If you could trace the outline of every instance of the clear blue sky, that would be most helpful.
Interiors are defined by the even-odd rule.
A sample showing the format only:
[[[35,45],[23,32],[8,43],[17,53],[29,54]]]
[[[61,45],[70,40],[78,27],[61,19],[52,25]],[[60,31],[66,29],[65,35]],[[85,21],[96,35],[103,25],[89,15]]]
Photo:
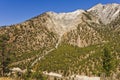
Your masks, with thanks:
[[[90,8],[95,5],[99,3],[105,4],[110,3],[119,3],[120,5],[120,0],[0,0],[0,26],[5,25],[7,25],[19,23],[31,18],[40,14],[47,11],[62,12],[68,12],[73,11],[77,9],[85,9],[85,10]]]

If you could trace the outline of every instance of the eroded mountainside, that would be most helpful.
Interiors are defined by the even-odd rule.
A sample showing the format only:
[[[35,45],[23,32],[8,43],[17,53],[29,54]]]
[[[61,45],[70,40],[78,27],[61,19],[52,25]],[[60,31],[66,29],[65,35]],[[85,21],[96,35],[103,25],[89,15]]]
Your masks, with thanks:
[[[40,15],[24,22],[19,24],[8,26],[2,27],[0,28],[1,44],[4,42],[4,36],[7,36],[6,46],[5,50],[9,50],[9,54],[10,61],[9,68],[18,67],[22,69],[26,69],[26,65],[28,65],[35,71],[39,70],[59,73],[65,76],[67,76],[77,74],[81,74],[83,73],[87,75],[95,75],[100,76],[104,71],[103,62],[103,58],[104,48],[109,48],[110,54],[111,52],[114,68],[115,69],[111,69],[111,74],[116,74],[118,77],[120,74],[120,51],[119,49],[120,45],[119,40],[120,42],[120,4],[109,4],[105,5],[99,4],[88,10],[84,11],[85,10],[79,10],[72,12],[67,13],[63,13],[47,12]]]

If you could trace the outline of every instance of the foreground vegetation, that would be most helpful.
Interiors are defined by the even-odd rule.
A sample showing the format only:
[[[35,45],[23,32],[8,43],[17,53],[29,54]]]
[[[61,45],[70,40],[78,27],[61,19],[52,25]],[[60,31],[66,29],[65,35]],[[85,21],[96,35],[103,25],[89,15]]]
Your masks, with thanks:
[[[95,45],[84,48],[79,48],[76,46],[75,46],[64,44],[65,45],[61,45],[58,47],[59,48],[55,50],[49,54],[37,64],[36,63],[35,69],[37,66],[37,69],[44,71],[52,72],[61,73],[65,76],[67,76],[75,74],[84,74],[89,76],[92,75],[100,76],[103,72],[104,73],[107,75],[111,75],[109,74],[112,74],[110,73],[115,71],[115,67],[117,67],[117,64],[115,64],[119,61],[114,60],[113,56],[114,54],[109,53],[107,49],[103,47],[108,46],[107,44],[102,46],[100,45]]]

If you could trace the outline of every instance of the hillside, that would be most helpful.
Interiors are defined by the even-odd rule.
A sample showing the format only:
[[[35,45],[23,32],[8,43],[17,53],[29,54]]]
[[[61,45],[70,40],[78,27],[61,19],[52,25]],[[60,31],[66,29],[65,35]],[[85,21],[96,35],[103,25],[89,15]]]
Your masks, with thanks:
[[[54,72],[60,74],[66,78],[67,77],[74,75],[83,75],[83,74],[87,76],[99,76],[99,77],[104,74],[108,77],[110,76],[115,80],[120,79],[119,74],[120,76],[120,49],[119,51],[120,45],[120,12],[120,4],[109,4],[105,5],[99,4],[95,6],[88,10],[77,10],[73,12],[65,13],[63,13],[47,12],[35,17],[28,20],[22,23],[9,26],[6,26],[0,27],[0,49],[1,51],[0,64],[2,64],[3,57],[5,57],[4,61],[5,60],[9,60],[8,69],[19,68],[24,71],[25,70],[30,68],[30,71],[41,73],[36,75],[42,75],[40,74],[45,71],[50,72]],[[6,53],[3,56],[2,53]],[[1,68],[3,66],[1,65],[0,65]],[[53,80],[55,79],[50,79]]]

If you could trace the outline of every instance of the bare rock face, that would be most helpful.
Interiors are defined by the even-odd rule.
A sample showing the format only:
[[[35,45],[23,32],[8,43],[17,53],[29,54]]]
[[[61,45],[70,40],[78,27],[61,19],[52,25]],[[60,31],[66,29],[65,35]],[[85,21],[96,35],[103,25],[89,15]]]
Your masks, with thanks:
[[[98,16],[98,18],[103,22],[101,23],[108,24],[109,23],[117,17],[120,13],[120,4],[112,3],[114,4],[109,4],[105,5],[99,4],[88,10],[88,11],[93,13],[93,14]]]
[[[66,13],[62,13],[48,12],[46,13],[50,16],[52,23],[56,26],[53,27],[52,25],[50,28],[54,29],[57,34],[61,36],[62,35],[66,32],[70,31],[70,30],[75,28],[77,24],[78,25],[81,21],[81,16],[82,18],[81,14],[85,11],[83,10],[77,10],[77,11]]]

